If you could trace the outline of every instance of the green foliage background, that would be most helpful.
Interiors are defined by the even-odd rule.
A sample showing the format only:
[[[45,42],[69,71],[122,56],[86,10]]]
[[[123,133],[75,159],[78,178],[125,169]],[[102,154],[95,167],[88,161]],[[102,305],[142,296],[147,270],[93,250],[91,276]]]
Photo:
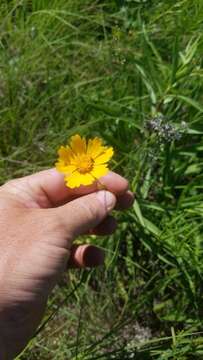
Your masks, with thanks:
[[[78,133],[91,137],[97,134],[116,149],[112,168],[129,179],[131,189],[136,193],[136,199],[133,209],[118,215],[119,228],[112,237],[87,239],[106,249],[106,265],[103,269],[70,272],[70,284],[65,275],[50,299],[46,317],[55,314],[18,359],[90,360],[97,359],[203,359],[203,298],[203,248],[202,244],[203,222],[202,188],[203,150],[203,69],[202,65],[203,41],[203,0],[44,0],[1,0],[0,10],[0,173],[1,182],[52,166],[56,158],[56,149],[73,134]],[[151,123],[162,115],[163,119],[157,131]],[[173,129],[172,136],[168,138],[166,124]]]

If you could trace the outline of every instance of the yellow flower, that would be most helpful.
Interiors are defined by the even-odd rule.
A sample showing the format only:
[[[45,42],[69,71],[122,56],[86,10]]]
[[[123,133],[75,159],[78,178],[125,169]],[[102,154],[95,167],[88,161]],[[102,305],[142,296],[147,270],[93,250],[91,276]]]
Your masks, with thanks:
[[[91,185],[94,181],[107,174],[109,170],[107,164],[107,163],[112,157],[114,152],[112,147],[107,147],[102,145],[102,140],[98,138],[89,139],[87,143],[85,138],[80,137],[77,133],[76,135],[72,136],[70,140],[70,145],[65,146],[61,146],[58,151],[59,158],[56,164],[56,169],[65,175],[65,182],[67,187],[72,188],[78,187],[81,185]]]

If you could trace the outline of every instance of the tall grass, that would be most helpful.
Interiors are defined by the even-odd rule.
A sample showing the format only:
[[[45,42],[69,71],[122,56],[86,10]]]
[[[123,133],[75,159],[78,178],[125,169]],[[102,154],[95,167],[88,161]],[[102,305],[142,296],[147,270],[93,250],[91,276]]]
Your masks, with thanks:
[[[99,359],[203,359],[203,320],[202,305],[203,249],[202,245],[203,221],[202,191],[203,117],[203,73],[202,62],[203,40],[203,0],[142,0],[110,0],[106,1],[74,0],[10,0],[1,0],[0,11],[0,124],[1,139],[0,177],[2,183],[9,178],[19,176],[52,166],[56,158],[57,147],[66,141],[69,136],[77,132],[89,136],[98,135],[115,148],[113,169],[128,178],[136,197],[133,209],[118,215],[119,227],[116,233],[109,237],[88,239],[106,250],[106,265],[103,269],[69,272],[70,282],[65,275],[50,299],[46,317],[57,310],[55,316],[29,345],[20,359],[88,360]]]

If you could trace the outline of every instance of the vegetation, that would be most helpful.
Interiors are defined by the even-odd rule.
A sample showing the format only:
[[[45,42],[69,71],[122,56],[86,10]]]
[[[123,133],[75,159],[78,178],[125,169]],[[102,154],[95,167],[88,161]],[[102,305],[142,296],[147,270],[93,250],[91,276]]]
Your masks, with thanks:
[[[9,0],[1,0],[0,9],[0,127],[1,136],[0,151],[0,172],[1,182],[53,166],[58,146],[66,142],[70,135],[77,133],[91,137],[97,135],[116,150],[112,168],[129,179],[131,189],[137,194],[133,209],[117,215],[119,227],[115,234],[109,237],[85,239],[106,249],[106,266],[102,269],[70,272],[69,279],[65,275],[50,299],[45,320],[54,314],[31,342],[19,359],[63,360],[68,359],[88,360],[101,359],[137,359],[178,360],[203,358],[203,202],[203,163],[202,159],[203,149],[203,61],[203,0]]]

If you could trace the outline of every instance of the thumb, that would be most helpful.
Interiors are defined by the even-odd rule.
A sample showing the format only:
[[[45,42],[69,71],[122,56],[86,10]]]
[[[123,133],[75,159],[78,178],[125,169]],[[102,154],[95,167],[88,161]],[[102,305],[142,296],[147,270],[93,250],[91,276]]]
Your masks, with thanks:
[[[101,222],[103,221],[105,217],[109,214],[116,204],[116,198],[114,194],[108,191],[103,190],[87,195],[83,196],[64,205],[54,209],[58,214],[62,220],[64,226],[66,230],[68,235],[73,239],[80,235],[97,226]]]

